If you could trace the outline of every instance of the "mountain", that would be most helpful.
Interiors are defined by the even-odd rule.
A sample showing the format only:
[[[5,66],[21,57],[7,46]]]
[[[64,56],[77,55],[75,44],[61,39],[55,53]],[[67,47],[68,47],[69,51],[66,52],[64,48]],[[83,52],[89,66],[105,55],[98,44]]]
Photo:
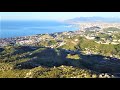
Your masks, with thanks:
[[[76,17],[76,18],[65,20],[65,22],[71,22],[69,23],[74,22],[120,22],[120,18],[114,17],[109,18],[111,17],[107,18],[103,17]]]

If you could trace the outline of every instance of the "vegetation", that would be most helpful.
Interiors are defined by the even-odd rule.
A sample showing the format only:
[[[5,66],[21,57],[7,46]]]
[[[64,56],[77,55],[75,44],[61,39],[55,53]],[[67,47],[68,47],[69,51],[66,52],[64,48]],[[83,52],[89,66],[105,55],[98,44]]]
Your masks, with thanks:
[[[104,31],[120,31],[120,29],[113,27],[108,27],[110,28],[105,28]]]
[[[67,58],[74,59],[80,59],[79,55],[78,54],[74,55],[69,54],[68,53]]]
[[[92,73],[91,71],[83,69],[75,68],[74,68],[71,66],[60,66],[60,67],[46,68],[41,67],[37,67],[31,70],[26,74],[26,79],[27,77],[30,78],[96,78],[99,76],[96,74],[94,73],[96,72]]]
[[[63,41],[65,42],[65,44],[61,46],[56,48],[57,47],[51,48],[47,46],[50,46],[55,45],[59,42],[56,40],[54,40],[50,37],[52,39],[45,41],[44,40],[35,46],[15,46],[11,45],[3,47],[0,48],[0,77],[3,78],[99,78],[100,74],[103,73],[109,73],[115,76],[115,77],[120,77],[119,75],[116,76],[116,73],[120,73],[120,62],[119,58],[115,58],[115,56],[120,57],[120,44],[116,45],[110,44],[99,44],[97,43],[93,40],[89,40],[78,35],[69,38],[66,36]],[[101,35],[100,37],[96,37],[95,39],[99,41],[101,39]],[[111,37],[105,36],[106,37],[110,38]],[[44,34],[43,37],[45,38]]]

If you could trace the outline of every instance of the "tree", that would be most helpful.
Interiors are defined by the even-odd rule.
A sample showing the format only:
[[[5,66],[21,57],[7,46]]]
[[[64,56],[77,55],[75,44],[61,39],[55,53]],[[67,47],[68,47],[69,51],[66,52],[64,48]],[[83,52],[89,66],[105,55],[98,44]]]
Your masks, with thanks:
[[[101,38],[97,36],[96,35],[95,40],[99,41],[100,39]]]

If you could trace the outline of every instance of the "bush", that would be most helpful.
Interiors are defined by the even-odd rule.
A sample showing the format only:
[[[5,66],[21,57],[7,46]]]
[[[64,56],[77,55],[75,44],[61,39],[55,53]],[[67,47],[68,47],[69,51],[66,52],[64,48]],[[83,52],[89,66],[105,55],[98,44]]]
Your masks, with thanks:
[[[28,78],[96,78],[97,76],[97,74],[96,73],[89,70],[88,70],[77,68],[70,66],[62,66],[64,65],[61,66],[52,68],[48,68],[38,67],[31,70],[27,73],[25,77]]]
[[[68,53],[66,58],[73,59],[80,59],[79,55],[77,54],[73,55],[69,54]]]
[[[0,63],[0,71],[4,71],[11,70],[13,69],[13,65],[8,63]]]

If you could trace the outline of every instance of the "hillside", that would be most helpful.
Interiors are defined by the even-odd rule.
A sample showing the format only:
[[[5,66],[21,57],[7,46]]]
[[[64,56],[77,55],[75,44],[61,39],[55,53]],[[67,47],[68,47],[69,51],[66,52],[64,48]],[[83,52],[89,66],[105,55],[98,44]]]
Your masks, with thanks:
[[[112,55],[116,55],[120,56],[120,54],[119,50],[120,44],[118,45],[104,45],[96,43],[94,40],[89,40],[85,38],[78,35],[69,38],[68,36],[61,33],[59,36],[60,38],[60,36],[64,38],[62,42],[66,43],[61,46],[57,45],[62,41],[54,40],[55,39],[50,37],[50,41],[47,37],[47,41],[42,41],[36,45],[9,45],[0,48],[0,77],[3,78],[114,78],[119,77],[120,70],[119,65],[120,67],[120,62],[119,58],[114,58],[109,56]],[[55,45],[55,47],[51,47],[51,45]]]

